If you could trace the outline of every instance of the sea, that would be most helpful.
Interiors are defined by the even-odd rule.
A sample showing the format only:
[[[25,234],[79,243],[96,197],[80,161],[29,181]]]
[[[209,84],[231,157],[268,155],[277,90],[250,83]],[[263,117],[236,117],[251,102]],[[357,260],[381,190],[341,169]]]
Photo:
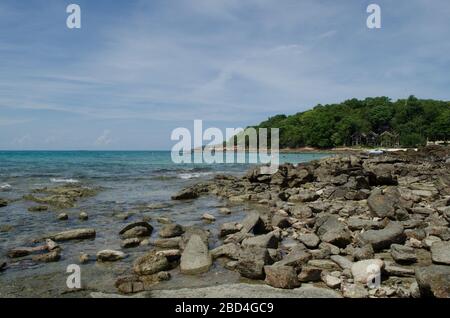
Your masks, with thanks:
[[[9,200],[8,206],[0,208],[0,259],[6,259],[8,264],[8,269],[0,273],[0,297],[42,296],[47,297],[82,296],[91,291],[116,292],[114,281],[120,276],[130,274],[133,260],[151,250],[151,245],[125,250],[127,257],[124,261],[109,263],[99,263],[95,261],[96,252],[105,249],[121,250],[119,232],[126,224],[147,219],[155,229],[150,239],[156,239],[161,225],[157,219],[163,217],[185,226],[197,226],[210,230],[213,237],[217,238],[219,224],[242,219],[252,206],[232,205],[219,198],[208,196],[190,201],[173,201],[169,198],[178,191],[195,183],[208,180],[219,174],[244,175],[254,164],[247,163],[199,164],[174,164],[170,151],[0,151],[0,199]],[[9,249],[20,246],[35,246],[34,241],[48,234],[76,228],[94,228],[97,233],[95,240],[77,241],[61,243],[62,258],[59,262],[43,264],[33,262],[30,258],[20,259],[7,259],[6,255]],[[96,188],[100,190],[97,195],[78,201],[74,208],[60,210],[52,208],[42,212],[29,212],[28,208],[37,204],[23,199],[23,196],[38,188],[59,186],[65,184]],[[226,270],[219,264],[215,264],[213,269],[201,277],[187,277],[174,270],[171,280],[162,284],[157,288],[176,288],[202,286],[238,280],[232,272]],[[67,265],[78,264],[80,253],[90,254],[92,261],[82,266],[83,291],[72,292],[66,287]],[[281,153],[280,163],[289,162],[294,164],[318,159],[332,155],[329,153]],[[205,212],[216,216],[216,222],[206,224],[200,218]],[[219,214],[219,208],[227,206],[233,211],[230,215]],[[69,214],[67,222],[58,220],[57,215],[62,212]],[[82,210],[90,216],[87,221],[79,220],[78,215]],[[220,243],[217,239],[211,239],[211,248]]]

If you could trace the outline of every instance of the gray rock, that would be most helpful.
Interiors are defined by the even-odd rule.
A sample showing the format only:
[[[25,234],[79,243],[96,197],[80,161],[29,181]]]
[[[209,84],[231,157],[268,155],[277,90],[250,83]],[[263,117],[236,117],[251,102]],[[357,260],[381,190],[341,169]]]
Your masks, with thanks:
[[[57,249],[52,251],[51,252],[33,256],[32,259],[33,261],[38,262],[42,262],[46,263],[55,262],[59,261],[61,259],[60,250],[61,249]]]
[[[247,238],[242,241],[242,245],[243,247],[256,246],[266,248],[271,248],[275,249],[278,247],[278,243],[280,238],[280,233],[277,231],[273,231],[271,232],[263,235],[259,235],[254,237]]]
[[[88,229],[78,229],[65,231],[52,235],[47,236],[46,238],[52,239],[54,241],[63,241],[74,240],[91,239],[96,237],[96,233],[95,229],[91,229],[87,228]]]
[[[386,217],[394,217],[395,213],[395,207],[398,202],[398,195],[396,196],[390,192],[383,194],[382,190],[376,187],[371,193],[367,200],[368,205],[371,211],[375,216],[383,218]]]
[[[406,277],[414,276],[416,271],[412,268],[401,267],[391,263],[385,262],[385,265],[384,270],[389,276]]]
[[[367,244],[361,247],[355,248],[352,254],[352,255],[356,261],[361,260],[369,259],[373,258],[374,254],[374,252],[373,248],[371,244]]]
[[[181,251],[178,249],[169,249],[171,250],[166,250],[158,251],[157,254],[165,256],[170,262],[179,260],[181,257]]]
[[[89,217],[87,213],[85,212],[81,212],[79,215],[79,219],[83,221],[89,220],[88,219]]]
[[[450,266],[440,265],[432,265],[425,267],[416,267],[416,279],[419,286],[421,295],[426,297],[428,296],[440,298],[450,298]]]
[[[370,297],[368,292],[363,285],[359,283],[354,284],[350,284],[344,283],[346,284],[342,284],[341,289],[342,293],[345,298],[366,298]]]
[[[124,227],[119,233],[124,239],[136,237],[145,237],[150,236],[153,230],[153,228],[149,223],[145,222],[135,222]]]
[[[3,260],[0,260],[0,272],[5,270],[7,266],[7,262]]]
[[[4,199],[0,199],[0,209],[2,207],[6,207],[8,205],[8,201]]]
[[[244,277],[252,279],[264,279],[265,275],[264,268],[265,265],[270,265],[272,262],[272,260],[267,249],[262,247],[254,246],[250,246],[243,248],[239,256],[238,262],[236,266],[236,270]]]
[[[316,221],[316,226],[318,226],[317,233],[322,241],[333,244],[339,247],[344,248],[351,242],[351,233],[345,225],[341,222],[338,219],[335,215],[327,215]]]
[[[334,255],[330,256],[330,259],[340,266],[343,269],[351,269],[353,265],[353,262],[347,258],[339,255]]]
[[[29,212],[43,212],[48,211],[48,206],[43,205],[39,205],[37,206],[33,206],[29,208],[28,209]]]
[[[131,248],[139,246],[141,242],[141,239],[137,238],[130,238],[122,241],[121,246],[123,248]]]
[[[293,267],[289,266],[277,266],[271,265],[273,266],[265,266],[264,271],[266,275],[265,282],[269,285],[276,288],[291,289],[295,288],[300,286],[300,282],[298,280],[296,272]]]
[[[369,230],[361,234],[360,237],[362,243],[371,244],[374,250],[377,251],[390,247],[390,245],[396,243],[400,244],[404,243],[405,239],[404,230],[403,226],[397,222],[390,222],[384,229],[378,230]]]
[[[239,258],[240,252],[240,246],[234,243],[229,243],[217,247],[212,250],[211,251],[211,256],[215,259],[221,257],[227,257],[231,259],[237,260]]]
[[[221,225],[219,229],[219,236],[222,237],[239,232],[242,228],[242,225],[236,222],[229,222]]]
[[[289,197],[288,201],[291,202],[311,202],[317,200],[320,196],[316,193],[314,191],[306,190],[302,190],[297,194],[293,195]]]
[[[202,273],[208,271],[212,263],[212,258],[209,252],[208,247],[203,241],[199,235],[194,234],[190,238],[183,252],[181,257],[180,268],[182,273],[187,274],[197,274]]]
[[[297,269],[301,269],[302,265],[307,263],[312,257],[311,253],[299,246],[296,246],[292,248],[292,249],[283,259],[275,263],[275,265],[280,266],[292,266]]]
[[[443,241],[439,242],[434,242],[431,247],[431,251],[432,259],[434,263],[441,264],[450,265],[450,242],[446,241]]]
[[[173,238],[159,239],[155,239],[155,240],[150,242],[151,245],[161,248],[169,248],[167,249],[178,248],[180,245],[181,241],[181,237],[175,237]]]
[[[296,205],[290,209],[291,214],[296,218],[302,219],[306,218],[310,218],[313,214],[312,209],[306,205],[302,204],[298,204]]]
[[[67,213],[60,213],[57,217],[58,220],[68,220],[68,216]]]
[[[102,262],[112,262],[124,259],[126,257],[125,253],[121,252],[122,251],[108,250],[102,250],[97,253],[97,261]]]
[[[168,269],[170,265],[167,259],[164,255],[158,254],[155,250],[140,257],[134,262],[133,267],[134,272],[139,275],[151,275]]]
[[[315,248],[319,245],[320,241],[319,237],[316,234],[312,233],[308,233],[306,234],[301,234],[298,238],[299,241],[303,243],[306,247],[311,248]]]
[[[291,226],[291,223],[288,217],[276,214],[272,216],[272,225],[273,227],[277,227],[281,229],[283,229],[287,228]]]
[[[188,188],[184,189],[179,192],[171,197],[173,201],[174,200],[184,200],[195,199],[199,197],[199,194],[196,189],[192,188]]]
[[[321,280],[321,276],[323,269],[318,267],[310,266],[306,265],[301,268],[301,272],[298,276],[298,280],[301,282],[314,282],[319,281]]]
[[[167,224],[162,227],[159,233],[159,236],[163,238],[168,238],[180,236],[184,233],[183,227],[181,225],[172,223],[173,224]]]
[[[417,257],[414,248],[407,246],[396,244],[392,244],[390,248],[391,248],[391,254],[394,260],[399,263],[413,263],[417,261]]]

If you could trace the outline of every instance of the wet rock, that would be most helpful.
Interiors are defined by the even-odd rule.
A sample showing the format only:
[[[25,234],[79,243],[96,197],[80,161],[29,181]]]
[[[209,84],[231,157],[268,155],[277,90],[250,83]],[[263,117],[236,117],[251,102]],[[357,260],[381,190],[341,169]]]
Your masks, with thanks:
[[[48,253],[37,255],[33,256],[32,259],[33,261],[38,262],[45,262],[43,263],[55,262],[59,261],[61,258],[60,252],[59,248]]]
[[[199,197],[199,194],[196,189],[191,188],[188,188],[184,189],[179,192],[171,197],[173,201],[174,200],[184,200],[195,199]]]
[[[209,222],[213,222],[217,219],[214,216],[208,213],[204,213],[202,216],[202,219],[205,221]]]
[[[422,296],[426,297],[449,298],[450,296],[450,266],[440,265],[432,265],[425,267],[416,267],[416,279],[419,286],[420,292]]]
[[[152,286],[158,284],[159,282],[169,280],[171,277],[170,273],[162,271],[156,274],[149,275],[137,276],[132,275],[118,278],[115,283],[115,286],[121,293],[126,294],[141,292],[146,290],[150,290]]]
[[[10,258],[18,258],[30,255],[31,254],[37,250],[35,248],[27,247],[16,247],[18,248],[14,248],[8,251],[7,256]],[[39,249],[39,251],[42,251],[44,249]]]
[[[163,224],[168,224],[172,223],[172,220],[170,218],[166,217],[159,217],[156,219],[158,223]]]
[[[265,248],[254,246],[250,246],[242,249],[241,253],[240,253],[238,262],[236,266],[236,270],[244,277],[252,279],[264,279],[265,275],[264,268],[265,265],[270,265],[272,262],[272,260],[267,249]]]
[[[279,231],[272,231],[272,232],[262,235],[260,235],[244,239],[242,242],[242,246],[244,247],[255,246],[266,248],[272,248],[276,249],[278,247],[278,243],[280,239],[280,235]]]
[[[130,239],[126,239],[121,242],[121,247],[124,248],[131,248],[139,246],[141,242],[141,239],[139,238],[128,238]]]
[[[221,225],[219,229],[219,236],[222,237],[239,232],[242,228],[242,225],[236,222],[229,222]]]
[[[318,226],[317,233],[322,241],[335,245],[339,247],[344,248],[351,242],[351,233],[345,225],[341,222],[338,219],[335,215],[328,215],[321,218],[316,222],[316,226]]]
[[[153,230],[153,228],[149,223],[145,222],[135,222],[124,227],[119,233],[124,239],[138,237],[143,237],[150,236]]]
[[[175,224],[171,223],[173,224],[168,224],[163,226],[160,231],[159,234],[160,237],[164,238],[168,238],[180,236],[184,233],[184,230],[182,226],[178,224]]]
[[[306,247],[311,248],[315,248],[319,245],[320,241],[319,237],[316,234],[312,233],[307,233],[309,234],[303,234],[299,235],[298,240],[303,243]]]
[[[404,230],[403,226],[397,222],[390,222],[384,229],[378,230],[369,230],[365,232],[360,235],[361,241],[364,243],[371,244],[374,250],[377,251],[390,247],[390,245],[395,243],[400,244],[404,243],[405,239]]]
[[[7,262],[5,260],[1,260],[0,258],[0,272],[4,271],[5,270],[7,266]]]
[[[126,256],[126,254],[120,251],[110,250],[106,249],[108,250],[103,250],[98,252],[96,256],[97,256],[97,261],[102,262],[112,262],[124,259]]]
[[[364,285],[360,284],[361,283],[351,284],[346,283],[341,285],[341,291],[342,293],[345,298],[368,298],[369,294]]]
[[[200,237],[200,238],[207,247],[209,246],[209,240],[210,234],[211,234],[209,230],[205,230],[205,229],[193,226],[191,227],[186,227],[185,229],[185,233],[182,235],[180,243],[180,247],[183,251],[185,249],[190,239],[193,235],[196,235]]]
[[[276,288],[291,289],[295,288],[300,286],[300,282],[298,280],[296,272],[293,267],[289,266],[270,266],[264,266],[265,278],[265,282],[269,285]]]
[[[170,262],[176,261],[180,259],[181,255],[181,251],[178,249],[169,249],[171,250],[166,250],[158,251],[157,254],[165,256],[168,260]]]
[[[352,265],[351,271],[355,281],[363,284],[367,284],[374,276],[381,273],[382,268],[383,270],[384,264],[383,260],[379,259],[371,259],[369,260],[364,260],[356,262]]]
[[[134,272],[138,275],[151,275],[169,269],[170,265],[167,259],[164,255],[159,254],[155,251],[152,251],[140,257],[134,262],[133,267]]]
[[[152,245],[161,248],[166,248],[171,249],[180,247],[181,239],[181,237],[173,237],[175,238],[157,239],[155,240],[150,243]]]
[[[88,219],[89,217],[87,213],[85,212],[81,212],[79,215],[79,219],[83,221],[89,220]]]
[[[6,207],[8,205],[8,201],[4,199],[0,199],[0,209],[2,207]]]
[[[63,241],[74,240],[91,239],[96,237],[96,231],[93,229],[88,228],[86,229],[77,229],[65,231],[52,235],[47,236],[47,238],[49,238],[55,241]]]
[[[391,250],[391,254],[394,260],[399,263],[413,263],[417,261],[417,256],[416,256],[414,248],[402,245],[396,244],[392,244],[390,248]]]
[[[76,201],[82,198],[92,196],[96,194],[99,190],[76,185],[66,185],[57,187],[50,188],[46,187],[41,189],[37,189],[33,190],[34,193],[38,193],[41,195],[37,196],[33,194],[24,195],[23,199],[33,201],[40,204],[45,204],[53,206],[60,209],[71,208],[75,206]],[[47,196],[43,195],[47,193]]]
[[[60,213],[59,215],[58,213],[57,219],[62,221],[64,220],[68,220],[68,216],[67,213]]]
[[[446,241],[442,241],[440,242],[434,242],[431,247],[431,253],[433,262],[439,264],[450,265],[450,242]]]
[[[193,234],[190,238],[181,256],[180,269],[183,274],[199,274],[205,272],[207,272],[212,264],[212,258],[207,246],[204,242],[199,235]]]
[[[28,208],[28,211],[31,212],[41,212],[48,211],[48,206],[43,205],[39,205],[37,206],[33,206]]]
[[[89,262],[89,255],[85,253],[81,253],[80,257],[79,255],[79,260],[81,264],[85,264]]]

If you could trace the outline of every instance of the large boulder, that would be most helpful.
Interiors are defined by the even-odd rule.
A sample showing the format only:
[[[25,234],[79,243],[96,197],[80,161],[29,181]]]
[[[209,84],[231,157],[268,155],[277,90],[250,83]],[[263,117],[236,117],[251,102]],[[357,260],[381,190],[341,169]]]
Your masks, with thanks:
[[[450,265],[450,242],[448,241],[441,241],[439,242],[434,242],[431,247],[431,253],[433,262],[439,264]]]
[[[393,218],[395,215],[396,206],[398,202],[399,194],[396,195],[393,193],[394,191],[384,193],[380,188],[375,188],[371,193],[367,200],[367,203],[373,215],[381,218],[388,217]]]
[[[199,235],[194,234],[190,238],[181,256],[180,268],[182,273],[187,274],[197,274],[202,273],[208,271],[212,263],[212,258],[207,246],[204,242]]]
[[[262,235],[260,235],[244,239],[242,242],[242,246],[244,247],[251,246],[257,246],[265,248],[270,248],[275,249],[278,247],[278,243],[280,239],[280,235],[279,231],[272,231],[272,232]]]
[[[419,286],[420,290],[421,296],[427,297],[450,298],[450,266],[438,265],[431,265],[426,267],[417,267],[415,272],[415,276]]]
[[[86,229],[77,229],[60,232],[56,234],[50,235],[46,237],[54,241],[61,241],[76,240],[87,239],[91,239],[96,237],[96,233],[95,229],[92,229],[88,228]]]
[[[361,234],[360,237],[361,242],[367,244],[371,244],[374,250],[377,251],[390,247],[393,243],[401,244],[405,241],[404,228],[400,223],[396,222],[390,222],[384,229],[378,230],[369,230]]]
[[[133,267],[134,272],[138,275],[151,275],[168,269],[170,265],[167,259],[164,255],[160,254],[159,255],[156,251],[152,251],[139,258],[134,262]]]
[[[296,272],[294,268],[290,266],[277,266],[271,265],[273,266],[265,266],[264,269],[266,275],[265,282],[269,285],[273,287],[287,289],[292,289],[300,286],[300,282],[298,280]]]

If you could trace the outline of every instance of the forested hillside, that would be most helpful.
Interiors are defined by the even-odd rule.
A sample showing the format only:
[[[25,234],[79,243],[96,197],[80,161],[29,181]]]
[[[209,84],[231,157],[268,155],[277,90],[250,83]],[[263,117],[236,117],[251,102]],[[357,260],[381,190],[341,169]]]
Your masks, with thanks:
[[[363,100],[353,99],[345,101],[339,104],[319,105],[310,110],[292,115],[277,115],[253,127],[258,128],[280,128],[280,148],[289,148],[309,146],[313,147],[326,148],[340,146],[351,146],[355,141],[355,136],[368,134],[378,136],[385,132],[395,135],[399,145],[406,147],[415,147],[425,144],[427,140],[450,140],[450,101],[424,100],[411,96],[407,99],[401,99],[394,101],[387,97],[367,98]]]

